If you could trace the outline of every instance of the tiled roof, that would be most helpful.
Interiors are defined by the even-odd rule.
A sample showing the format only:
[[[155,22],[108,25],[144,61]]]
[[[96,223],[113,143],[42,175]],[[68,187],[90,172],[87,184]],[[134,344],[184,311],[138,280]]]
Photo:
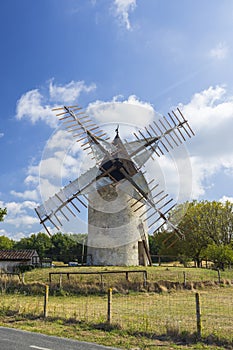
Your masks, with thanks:
[[[38,255],[36,251],[37,250],[33,250],[28,249],[24,250],[0,250],[0,260],[30,260],[35,254],[36,256]]]

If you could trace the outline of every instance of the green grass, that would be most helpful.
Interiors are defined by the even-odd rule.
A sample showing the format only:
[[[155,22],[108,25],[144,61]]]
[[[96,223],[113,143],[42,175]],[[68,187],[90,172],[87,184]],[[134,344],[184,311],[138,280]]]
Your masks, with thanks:
[[[201,268],[195,268],[169,267],[138,267],[91,267],[75,267],[53,268],[35,269],[29,272],[25,273],[25,282],[36,282],[48,283],[49,279],[49,272],[70,272],[93,271],[91,272],[126,270],[128,271],[133,270],[139,270],[143,269],[147,270],[148,276],[148,281],[157,281],[162,280],[179,282],[183,283],[184,279],[184,271],[185,273],[187,282],[192,282],[212,280],[218,280],[218,275],[217,271],[209,269]],[[71,275],[71,280],[77,280],[94,282],[100,280],[100,276],[86,275],[87,276],[81,275]],[[120,280],[125,280],[125,276],[121,274],[117,275],[110,274],[112,275],[105,275],[103,279],[107,282],[109,280],[118,282]],[[222,279],[233,279],[233,270],[228,270],[222,271],[220,273]],[[139,274],[130,274],[129,277],[131,281],[138,281],[142,280],[142,275],[138,273]],[[52,279],[57,282],[59,281],[59,275],[55,276],[55,274]],[[67,279],[64,275],[63,280]]]
[[[43,320],[43,296],[26,296],[19,294],[12,295],[2,294],[1,299],[1,312],[0,321],[7,326],[12,319],[14,326],[30,328],[32,323],[37,327],[41,327],[41,331],[47,333],[52,331],[46,325],[54,323],[52,334],[59,335],[57,328],[62,325],[67,332],[66,336],[73,337],[72,328],[95,333],[97,343],[111,345],[112,338],[123,335],[127,339],[123,347],[130,350],[137,340],[142,349],[156,341],[165,342],[172,339],[174,343],[178,341],[191,343],[195,341],[196,324],[195,307],[195,293],[191,291],[182,291],[178,292],[157,294],[153,293],[132,293],[124,295],[120,294],[113,294],[112,307],[112,327],[106,326],[107,314],[107,295],[100,296],[96,295],[65,297],[49,297],[47,322]],[[233,344],[232,334],[233,324],[232,314],[233,310],[233,289],[228,287],[206,291],[200,292],[203,332],[202,330],[203,339],[212,343],[225,345]],[[93,337],[89,336],[85,340],[92,341]],[[116,347],[119,343],[113,343]]]
[[[48,318],[43,320],[44,284],[48,284],[49,272],[109,271],[145,269],[141,267],[136,268],[108,267],[79,267],[65,268],[38,269],[25,273],[25,284],[19,283],[16,278],[1,278],[0,286],[2,293],[0,301],[0,324],[59,336],[63,336],[117,347],[125,349],[156,349],[161,347],[165,349],[233,349],[232,331],[233,327],[233,290],[232,286],[233,274],[232,270],[221,272],[221,284],[218,284],[218,272],[213,270],[175,267],[147,267],[148,281],[146,289],[143,285],[142,273],[129,274],[129,282],[125,281],[125,276],[121,274],[103,275],[104,288],[100,288],[100,276],[94,275],[72,275],[68,281],[65,275],[62,281],[62,289],[59,285],[59,276],[53,276],[53,282],[50,288],[53,293],[49,296],[48,311]],[[202,342],[196,343],[196,322],[195,293],[198,289],[200,294],[202,322]],[[112,326],[106,325],[107,315],[107,297],[103,290],[113,286]],[[189,290],[181,288],[184,281],[184,271]],[[153,293],[155,285],[160,287],[160,293]],[[76,293],[69,293],[72,289]],[[11,294],[4,293],[11,290]],[[102,289],[102,294],[98,292]]]
[[[92,342],[108,346],[113,346],[121,349],[148,350],[153,350],[157,349],[170,350],[174,349],[179,350],[204,350],[202,349],[217,350],[229,349],[231,348],[224,345],[208,344],[208,345],[202,342],[188,344],[177,339],[171,339],[163,337],[158,337],[155,335],[151,337],[141,334],[131,334],[121,330],[109,330],[97,328],[85,323],[75,324],[61,320],[49,320],[45,321],[40,319],[34,320],[26,320],[22,318],[15,321],[10,316],[8,319],[0,320],[0,326],[6,326],[51,335],[75,339],[78,340]]]

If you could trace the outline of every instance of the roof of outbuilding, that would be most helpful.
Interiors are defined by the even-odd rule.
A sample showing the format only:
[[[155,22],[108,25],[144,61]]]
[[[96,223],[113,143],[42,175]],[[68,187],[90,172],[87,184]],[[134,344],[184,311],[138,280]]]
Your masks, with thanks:
[[[30,260],[34,255],[38,256],[36,250],[33,250],[28,249],[24,250],[0,250],[0,260]]]

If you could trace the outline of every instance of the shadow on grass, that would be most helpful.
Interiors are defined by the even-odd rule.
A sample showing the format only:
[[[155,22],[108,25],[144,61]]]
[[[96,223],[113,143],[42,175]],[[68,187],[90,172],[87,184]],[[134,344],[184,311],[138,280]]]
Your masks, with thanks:
[[[72,325],[76,325],[82,329],[90,331],[95,330],[99,330],[105,332],[113,332],[122,336],[129,336],[137,338],[146,338],[152,340],[157,340],[161,342],[172,342],[177,345],[195,345],[193,344],[201,343],[205,345],[218,346],[224,347],[226,349],[233,350],[233,342],[227,339],[221,338],[219,336],[211,334],[207,336],[199,338],[196,332],[192,333],[186,331],[178,332],[169,330],[164,334],[157,334],[153,332],[147,332],[128,330],[123,328],[118,324],[111,324],[107,322],[92,323],[82,320],[78,320],[75,318],[69,318],[55,317],[49,316],[46,318],[44,318],[43,314],[23,313],[19,313],[18,310],[5,310],[4,316],[2,312],[1,315],[3,321],[5,316],[6,323],[15,323],[25,321],[36,321],[48,323],[58,323],[67,326]]]
[[[233,350],[233,342],[227,339],[221,338],[215,335],[211,334],[205,337],[199,338],[196,332],[192,333],[185,331],[179,333],[175,333],[169,332],[165,334],[157,334],[153,332],[142,332],[123,329],[119,324],[110,324],[106,322],[95,323],[95,324],[82,321],[78,321],[79,325],[84,329],[91,331],[92,330],[98,330],[106,332],[114,332],[119,334],[123,336],[132,336],[136,338],[146,338],[152,340],[157,340],[166,342],[171,341],[177,345],[193,345],[199,343],[206,345],[219,346],[223,347],[226,349]],[[72,322],[72,320],[64,320],[64,325]],[[77,321],[73,320],[73,322],[77,324]]]

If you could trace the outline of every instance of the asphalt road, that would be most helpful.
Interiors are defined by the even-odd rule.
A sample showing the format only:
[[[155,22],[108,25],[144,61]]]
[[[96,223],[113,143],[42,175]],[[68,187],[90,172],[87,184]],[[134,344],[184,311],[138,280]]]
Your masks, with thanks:
[[[19,330],[10,328],[0,327],[0,349],[3,350],[117,350],[116,348],[108,347],[103,346],[92,343],[82,342],[73,340],[36,333],[24,331]]]

